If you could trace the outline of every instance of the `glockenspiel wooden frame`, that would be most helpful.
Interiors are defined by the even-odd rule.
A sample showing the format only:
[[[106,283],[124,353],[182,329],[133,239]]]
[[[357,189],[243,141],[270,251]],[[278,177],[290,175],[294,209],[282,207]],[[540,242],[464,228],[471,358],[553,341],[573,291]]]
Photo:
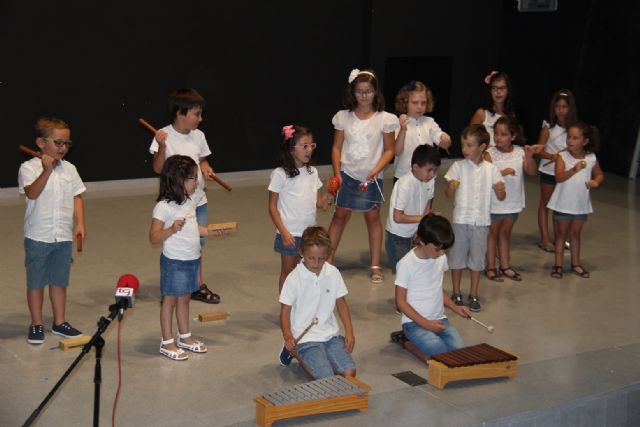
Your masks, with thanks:
[[[371,387],[354,377],[344,377],[350,382],[366,390],[364,393],[339,396],[283,405],[275,405],[261,396],[254,398],[256,405],[256,423],[263,427],[271,427],[274,421],[303,416],[344,411],[349,410],[358,410],[362,411],[368,409],[368,392]]]

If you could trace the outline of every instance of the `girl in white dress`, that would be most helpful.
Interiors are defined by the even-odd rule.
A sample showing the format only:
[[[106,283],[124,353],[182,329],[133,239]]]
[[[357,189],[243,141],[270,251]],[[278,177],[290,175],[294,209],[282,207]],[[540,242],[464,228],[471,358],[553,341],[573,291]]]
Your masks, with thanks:
[[[604,176],[594,153],[599,148],[599,136],[596,128],[580,121],[569,127],[567,133],[567,150],[559,154],[555,160],[555,178],[557,183],[547,207],[554,211],[553,216],[556,231],[555,242],[555,263],[552,268],[551,277],[560,279],[563,274],[563,249],[566,239],[570,241],[571,263],[571,271],[582,278],[589,278],[591,274],[580,265],[580,245],[581,231],[589,213],[593,212],[590,197],[590,189],[598,188],[604,180]]]

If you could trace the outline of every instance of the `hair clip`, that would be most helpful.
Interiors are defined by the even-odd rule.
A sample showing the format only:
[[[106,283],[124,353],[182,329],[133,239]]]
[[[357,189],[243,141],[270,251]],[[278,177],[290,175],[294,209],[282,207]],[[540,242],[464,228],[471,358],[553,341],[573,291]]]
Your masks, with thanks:
[[[569,97],[569,94],[565,92],[559,92],[558,95],[559,96]]]
[[[488,85],[491,83],[491,79],[497,74],[499,74],[499,71],[493,70],[495,71],[491,71],[484,79],[484,83]]]
[[[360,74],[364,74],[369,75],[375,79],[376,77],[372,72],[368,71],[362,71],[356,68],[350,72],[348,79],[349,84],[353,82]]]
[[[285,142],[292,138],[295,133],[295,130],[294,125],[287,125],[282,127],[282,133],[284,136],[284,141],[282,142]]]

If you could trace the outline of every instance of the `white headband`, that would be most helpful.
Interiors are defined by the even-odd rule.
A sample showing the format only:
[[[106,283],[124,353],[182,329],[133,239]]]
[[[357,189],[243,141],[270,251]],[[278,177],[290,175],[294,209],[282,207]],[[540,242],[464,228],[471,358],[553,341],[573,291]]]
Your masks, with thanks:
[[[362,74],[366,74],[374,78],[375,79],[376,77],[372,72],[368,71],[361,71],[357,68],[352,70],[348,78],[348,83],[352,83],[358,76]]]

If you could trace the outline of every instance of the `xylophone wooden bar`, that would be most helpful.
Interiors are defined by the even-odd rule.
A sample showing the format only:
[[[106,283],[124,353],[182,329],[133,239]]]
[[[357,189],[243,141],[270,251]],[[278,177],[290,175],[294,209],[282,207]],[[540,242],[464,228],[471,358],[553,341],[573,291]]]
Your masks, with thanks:
[[[358,409],[363,410],[368,409],[368,393],[370,387],[354,377],[335,376],[313,381],[254,398],[256,405],[256,423],[264,427],[270,427],[275,421],[294,417]]]
[[[90,336],[83,335],[78,337],[70,338],[63,339],[59,341],[59,348],[63,350],[67,350],[73,348],[83,346],[91,340]]]
[[[206,322],[220,320],[226,320],[230,315],[231,314],[227,311],[213,311],[215,312],[210,312],[202,313],[198,314],[198,320],[201,322]]]
[[[467,347],[449,352],[435,355],[428,362],[428,383],[440,389],[451,381],[488,378],[507,377],[514,378],[517,373],[517,356],[487,344],[479,344],[479,345]]]

